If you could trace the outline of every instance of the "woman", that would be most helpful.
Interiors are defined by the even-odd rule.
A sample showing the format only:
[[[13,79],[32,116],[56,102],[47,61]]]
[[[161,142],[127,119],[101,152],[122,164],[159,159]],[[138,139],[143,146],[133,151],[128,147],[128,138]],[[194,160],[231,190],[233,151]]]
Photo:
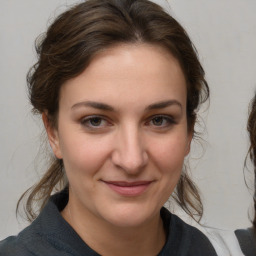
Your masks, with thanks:
[[[183,166],[184,159],[190,150],[190,144],[193,136],[197,109],[208,99],[209,90],[194,48],[184,29],[157,5],[147,0],[89,0],[75,6],[58,17],[38,44],[38,63],[33,67],[28,75],[29,94],[34,110],[41,115],[55,159],[44,176],[31,190],[26,205],[28,218],[34,222],[17,236],[8,238],[0,243],[0,255],[172,255],[216,255],[215,251],[207,238],[197,229],[188,225],[164,208],[164,204],[172,194],[183,209],[192,216],[202,216],[202,205],[196,187],[188,177]],[[40,201],[40,213],[37,217],[33,203]],[[61,192],[50,196],[57,187],[61,188]]]
[[[252,256],[256,255],[256,199],[255,195],[256,191],[256,183],[254,180],[254,214],[253,225],[251,228],[245,229],[240,229],[235,231],[238,240],[242,250],[245,256]],[[254,166],[254,176],[256,173],[256,94],[253,99],[251,104],[251,108],[249,116],[247,125],[247,129],[249,133],[250,143],[250,147],[248,153],[252,162]]]

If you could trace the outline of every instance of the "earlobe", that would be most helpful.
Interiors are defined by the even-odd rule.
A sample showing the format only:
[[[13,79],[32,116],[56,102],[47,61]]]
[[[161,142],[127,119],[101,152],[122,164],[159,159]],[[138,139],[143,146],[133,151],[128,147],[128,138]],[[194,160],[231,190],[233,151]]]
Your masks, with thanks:
[[[62,159],[62,156],[60,148],[59,138],[57,129],[53,127],[48,118],[47,113],[44,112],[42,115],[42,119],[44,124],[44,126],[46,130],[49,142],[54,154],[58,159]]]
[[[187,146],[185,154],[187,156],[190,152],[190,143],[191,145],[190,141],[187,145]]]
[[[190,149],[193,136],[193,132],[190,132],[188,136],[187,142],[186,153],[185,151],[186,156],[190,153]]]

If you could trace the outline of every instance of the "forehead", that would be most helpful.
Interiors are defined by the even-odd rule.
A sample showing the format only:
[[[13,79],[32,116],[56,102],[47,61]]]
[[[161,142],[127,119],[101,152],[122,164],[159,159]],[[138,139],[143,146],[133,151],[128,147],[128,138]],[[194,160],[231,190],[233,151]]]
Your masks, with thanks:
[[[158,101],[167,100],[171,98],[179,99],[183,105],[186,101],[186,84],[184,75],[177,59],[172,56],[171,53],[161,46],[146,44],[128,44],[123,45],[118,45],[98,53],[92,60],[88,67],[78,76],[68,81],[62,86],[60,96],[60,103],[65,102],[71,104],[84,100],[105,101],[121,104],[125,102],[132,104],[143,101],[146,104],[150,104],[154,101]]]

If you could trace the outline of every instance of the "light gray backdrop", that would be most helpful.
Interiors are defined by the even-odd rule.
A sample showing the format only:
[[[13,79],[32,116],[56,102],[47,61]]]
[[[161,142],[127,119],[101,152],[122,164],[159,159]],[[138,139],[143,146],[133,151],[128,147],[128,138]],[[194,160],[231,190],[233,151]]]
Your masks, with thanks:
[[[205,69],[211,92],[211,100],[209,110],[202,113],[207,129],[204,135],[204,142],[205,153],[200,160],[191,161],[192,173],[202,192],[205,208],[204,222],[212,226],[227,229],[232,229],[249,226],[248,213],[251,203],[251,197],[244,183],[243,164],[248,146],[246,124],[248,104],[256,88],[256,0],[170,0],[168,8],[189,33],[199,52],[200,59]],[[21,219],[16,220],[15,211],[16,203],[22,192],[31,185],[37,178],[34,159],[37,155],[40,143],[41,125],[39,120],[30,114],[30,106],[27,99],[25,75],[29,68],[35,62],[35,53],[33,45],[35,37],[44,31],[55,15],[65,10],[65,6],[78,1],[72,0],[0,0],[0,83],[0,165],[0,239],[17,232],[27,224]],[[197,144],[192,147],[192,158],[198,158],[202,149]],[[250,179],[250,173],[245,173]]]

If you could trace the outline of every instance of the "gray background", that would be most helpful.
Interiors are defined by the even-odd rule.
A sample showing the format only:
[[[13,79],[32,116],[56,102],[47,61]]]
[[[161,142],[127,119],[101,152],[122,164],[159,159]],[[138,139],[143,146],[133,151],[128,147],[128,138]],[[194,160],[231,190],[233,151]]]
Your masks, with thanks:
[[[256,0],[171,0],[169,8],[166,2],[164,4],[186,29],[191,37],[199,52],[200,59],[205,69],[211,92],[211,100],[209,109],[202,112],[203,121],[208,129],[204,131],[203,151],[199,143],[193,144],[191,157],[191,172],[202,193],[205,209],[204,222],[211,226],[226,229],[232,229],[249,226],[248,211],[251,207],[251,196],[246,187],[243,174],[243,165],[248,146],[248,140],[246,130],[246,121],[248,114],[248,104],[253,95],[256,88]],[[31,108],[27,100],[25,76],[29,68],[35,61],[34,40],[40,33],[44,32],[47,26],[56,15],[64,10],[66,6],[78,1],[66,0],[0,0],[0,77],[1,81],[0,94],[0,122],[1,126],[0,139],[0,201],[1,205],[0,216],[0,239],[17,232],[27,224],[20,218],[16,219],[15,212],[16,203],[22,192],[36,181],[39,174],[36,166],[42,167],[44,163],[38,153],[42,127],[39,118],[32,117],[30,112]],[[252,180],[252,169],[249,165],[249,171],[245,171],[246,177]],[[253,185],[249,180],[248,185]],[[185,215],[179,211],[178,214]]]

